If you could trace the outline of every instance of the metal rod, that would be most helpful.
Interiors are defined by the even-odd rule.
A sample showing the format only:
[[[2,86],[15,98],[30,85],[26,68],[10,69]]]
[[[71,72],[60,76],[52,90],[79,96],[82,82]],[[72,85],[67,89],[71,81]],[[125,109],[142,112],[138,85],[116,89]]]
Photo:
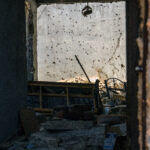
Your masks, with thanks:
[[[89,82],[90,84],[91,82],[88,76],[80,62],[80,61],[76,55],[75,56],[75,57],[81,68]]]

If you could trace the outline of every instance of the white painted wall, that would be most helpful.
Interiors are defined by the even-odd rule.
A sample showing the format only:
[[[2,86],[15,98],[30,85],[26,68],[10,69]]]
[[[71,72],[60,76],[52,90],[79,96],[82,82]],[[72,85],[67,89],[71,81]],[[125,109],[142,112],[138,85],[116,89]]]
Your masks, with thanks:
[[[100,79],[101,81],[109,77],[116,77],[125,81],[126,79],[126,43],[125,39],[126,35],[125,24],[125,2],[115,2],[111,3],[92,3],[88,4],[93,8],[93,13],[87,17],[85,17],[80,13],[86,4],[85,3],[69,4],[63,4],[41,5],[38,9],[37,20],[37,28],[38,32],[37,41],[38,67],[38,80],[47,81],[63,81],[86,82],[87,80],[85,76],[77,62],[74,56],[77,55],[85,69],[90,78],[90,80],[94,82],[96,78]]]

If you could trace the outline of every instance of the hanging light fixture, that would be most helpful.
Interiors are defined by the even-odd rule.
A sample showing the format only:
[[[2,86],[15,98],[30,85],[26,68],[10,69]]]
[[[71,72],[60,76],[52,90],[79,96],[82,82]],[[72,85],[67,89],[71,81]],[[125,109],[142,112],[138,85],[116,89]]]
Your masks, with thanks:
[[[92,8],[88,5],[88,1],[87,4],[82,10],[82,12],[83,16],[87,17],[87,15],[92,14]]]

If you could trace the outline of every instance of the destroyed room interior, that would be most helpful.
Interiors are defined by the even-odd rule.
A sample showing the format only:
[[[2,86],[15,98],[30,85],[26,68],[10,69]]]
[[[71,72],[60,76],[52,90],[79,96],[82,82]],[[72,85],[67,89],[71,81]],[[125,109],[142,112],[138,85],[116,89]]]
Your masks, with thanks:
[[[0,75],[1,80],[0,85],[0,150],[150,150],[150,119],[149,115],[150,109],[150,38],[150,1],[146,0],[13,0],[15,1],[5,0],[0,5],[1,18],[0,27],[1,34],[0,41],[0,64],[1,68]]]

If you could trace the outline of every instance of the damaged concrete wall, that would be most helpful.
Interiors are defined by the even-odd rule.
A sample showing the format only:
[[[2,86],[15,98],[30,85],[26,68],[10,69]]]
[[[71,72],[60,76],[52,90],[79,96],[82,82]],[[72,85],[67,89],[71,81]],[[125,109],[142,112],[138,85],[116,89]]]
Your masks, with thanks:
[[[126,81],[126,43],[125,39],[126,35],[125,24],[125,2],[114,2],[112,3],[92,3],[88,4],[92,7],[93,13],[85,18],[81,13],[82,10],[87,3],[64,4],[60,4],[42,5],[38,8],[37,13],[37,38],[38,72],[38,80],[49,81],[62,81],[79,82],[79,80],[82,82],[86,82],[87,80],[75,58],[75,55],[77,55],[90,78],[91,81],[95,81],[96,77],[101,80],[105,79],[109,77],[116,77]]]
[[[27,79],[31,81],[32,80],[37,80],[37,30],[36,32],[37,28],[37,22],[36,24],[37,18],[37,5],[35,1],[36,0],[25,0],[25,5],[26,21],[26,40],[27,56]]]
[[[19,123],[18,119],[19,113],[19,111],[22,107],[25,102],[26,98],[26,86],[27,88],[26,81],[26,62],[25,39],[25,20],[24,5],[24,1],[22,0],[14,0],[12,1],[8,0],[4,0],[6,1],[1,1],[0,8],[1,19],[0,22],[0,69],[1,67],[0,76],[0,143],[7,139],[8,137],[10,138],[17,131]]]

